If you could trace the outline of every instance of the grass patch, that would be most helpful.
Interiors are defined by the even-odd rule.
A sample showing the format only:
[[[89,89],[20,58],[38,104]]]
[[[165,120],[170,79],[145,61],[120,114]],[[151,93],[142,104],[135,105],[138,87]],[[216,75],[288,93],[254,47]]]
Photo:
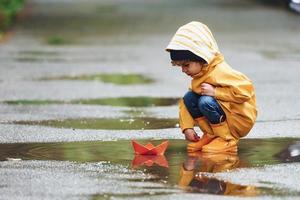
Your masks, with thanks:
[[[2,32],[10,26],[13,22],[14,21],[17,14],[23,7],[24,5],[24,0],[0,0],[0,33]]]

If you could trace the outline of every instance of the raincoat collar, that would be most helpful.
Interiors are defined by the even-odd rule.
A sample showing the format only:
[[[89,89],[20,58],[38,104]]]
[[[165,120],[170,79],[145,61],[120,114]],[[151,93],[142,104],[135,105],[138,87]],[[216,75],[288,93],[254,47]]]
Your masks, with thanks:
[[[199,73],[193,76],[193,78],[196,78],[201,77],[207,73],[213,70],[216,66],[224,61],[224,56],[220,53],[216,53],[216,56],[212,59],[210,63],[209,63],[205,66],[203,68]]]

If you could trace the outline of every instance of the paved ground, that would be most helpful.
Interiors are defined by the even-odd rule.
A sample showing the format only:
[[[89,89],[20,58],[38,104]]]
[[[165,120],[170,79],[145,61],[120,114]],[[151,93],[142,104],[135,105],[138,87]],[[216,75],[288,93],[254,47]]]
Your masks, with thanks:
[[[300,96],[299,64],[300,60],[300,21],[298,16],[279,8],[263,6],[255,1],[183,1],[160,1],[142,2],[133,0],[91,1],[87,4],[82,1],[29,0],[24,19],[13,28],[11,38],[0,46],[0,101],[28,99],[58,100],[89,99],[107,97],[138,96],[161,97],[181,97],[188,88],[189,80],[177,69],[170,67],[169,58],[164,49],[171,37],[179,26],[193,20],[198,20],[208,24],[211,28],[226,59],[232,67],[245,73],[253,80],[256,90],[259,113],[256,125],[247,137],[252,138],[291,137],[299,138],[300,122],[300,105],[298,100]],[[81,118],[108,117],[112,118],[129,117],[123,112],[132,110],[127,107],[95,106],[87,105],[8,105],[0,102],[0,143],[49,142],[110,140],[140,138],[166,138],[173,139],[182,138],[178,128],[151,130],[78,130],[11,124],[12,121]],[[3,183],[0,198],[29,199],[37,199],[46,194],[45,198],[52,199],[75,198],[73,199],[97,198],[97,194],[104,198],[108,198],[114,189],[98,190],[103,183],[101,177],[80,171],[83,166],[70,163],[58,163],[54,161],[20,161],[16,163],[8,161],[1,163],[0,175]],[[156,83],[130,86],[122,86],[94,81],[72,81],[68,80],[48,81],[38,81],[39,78],[67,75],[105,73],[139,73],[155,79]],[[177,106],[143,108],[151,117],[162,118],[177,118]],[[234,172],[230,177],[249,174],[258,178],[250,181],[254,185],[262,181],[267,181],[275,174],[266,169],[250,169],[240,172]],[[298,163],[287,166],[274,166],[279,175],[289,174],[299,169]],[[296,191],[300,188],[292,183],[299,178],[297,174],[292,174],[283,182],[275,182]],[[183,193],[181,197],[176,194],[151,197],[169,199],[184,198],[189,199],[198,195]],[[46,42],[56,37],[62,38],[68,45],[51,45]],[[28,193],[25,187],[26,183],[32,183],[29,187],[34,189]],[[69,189],[70,183],[74,181],[79,184]],[[256,175],[259,173],[268,174],[266,178]],[[38,174],[46,179],[33,178]],[[41,193],[45,188],[50,188],[49,192]],[[76,173],[67,169],[75,167]],[[51,184],[39,186],[40,182]],[[206,194],[205,198],[215,198]],[[18,173],[22,178],[15,178]],[[14,193],[16,187],[20,192]],[[173,189],[171,193],[180,191]],[[54,181],[53,175],[58,176]],[[82,185],[86,186],[83,190]]]

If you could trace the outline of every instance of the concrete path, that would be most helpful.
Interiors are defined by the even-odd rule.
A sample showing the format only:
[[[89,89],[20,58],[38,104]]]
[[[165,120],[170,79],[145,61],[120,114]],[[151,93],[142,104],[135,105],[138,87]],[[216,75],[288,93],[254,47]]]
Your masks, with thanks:
[[[178,27],[192,20],[198,20],[205,23],[211,28],[226,59],[232,67],[246,74],[253,80],[256,90],[259,113],[256,125],[246,138],[300,137],[300,88],[300,33],[300,21],[298,16],[275,7],[261,6],[260,1],[222,0],[196,1],[191,0],[183,1],[166,0],[162,1],[112,0],[107,1],[57,0],[28,0],[25,16],[12,30],[11,39],[0,44],[0,101],[17,100],[69,100],[114,97],[135,97],[139,96],[180,98],[187,90],[190,81],[178,69],[171,67],[168,54],[163,50]],[[195,198],[216,199],[215,195],[203,195],[186,193],[175,187],[162,183],[146,182],[153,179],[141,171],[132,171],[125,167],[102,162],[90,163],[81,163],[62,161],[8,160],[0,163],[0,199],[135,199],[190,199]],[[0,143],[56,142],[137,139],[147,138],[164,139],[174,139],[183,138],[179,128],[148,130],[111,130],[69,129],[38,126],[13,124],[14,121],[59,120],[74,118],[123,118],[131,116],[132,108],[124,107],[61,104],[37,105],[10,105],[0,102]],[[269,167],[234,170],[230,173],[215,174],[220,178],[239,184],[252,184],[259,187],[270,182],[279,187],[288,190],[285,199],[297,199],[299,191],[299,164],[280,164]],[[155,83],[129,86],[94,81],[50,80],[38,80],[42,78],[72,75],[93,74],[98,73],[137,73],[153,78]],[[160,118],[177,118],[177,106],[139,108],[134,111],[148,113],[146,117]],[[280,199],[283,197],[259,196],[250,199]],[[228,196],[223,199],[241,199],[238,197]]]

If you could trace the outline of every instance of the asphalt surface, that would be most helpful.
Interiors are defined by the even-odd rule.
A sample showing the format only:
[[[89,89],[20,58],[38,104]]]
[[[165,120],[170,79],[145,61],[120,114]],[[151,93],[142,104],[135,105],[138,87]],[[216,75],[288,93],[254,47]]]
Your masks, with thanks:
[[[258,112],[257,123],[246,138],[299,137],[300,123],[300,89],[299,69],[300,57],[300,21],[298,16],[276,7],[261,6],[257,1],[204,1],[200,3],[195,1],[163,1],[139,2],[131,0],[121,1],[73,1],[63,0],[59,1],[33,0],[29,2],[23,17],[9,33],[9,39],[0,44],[0,101],[15,100],[67,100],[112,97],[135,97],[140,96],[181,98],[189,87],[189,78],[184,76],[179,69],[171,67],[168,55],[163,49],[179,26],[193,20],[198,20],[208,24],[216,38],[220,48],[229,64],[252,79],[256,89]],[[148,185],[142,181],[149,176],[140,171],[132,171],[123,166],[99,163],[89,163],[81,164],[63,161],[20,161],[0,161],[1,187],[0,199],[119,199],[189,199],[201,196],[207,199],[216,199],[214,195],[191,194],[183,192],[177,188],[167,186],[152,182]],[[135,139],[184,139],[178,128],[151,130],[113,130],[69,129],[38,126],[13,124],[14,121],[59,120],[74,118],[124,118],[132,108],[122,107],[82,105],[8,105],[0,102],[0,143],[57,142]],[[298,163],[274,165],[270,168],[252,168],[213,175],[241,184],[249,184],[260,186],[264,182],[271,182],[270,188],[276,187],[287,189],[284,199],[298,199],[299,187],[297,182],[300,173]],[[95,74],[97,73],[138,73],[152,78],[156,81],[151,84],[129,85],[118,85],[96,81],[77,81],[63,80],[39,81],[40,78],[68,75]],[[177,106],[141,108],[149,117],[162,118],[177,118]],[[68,45],[51,45],[46,42],[55,36],[62,37]],[[259,196],[250,199],[282,199],[275,196]],[[133,187],[125,175],[138,177]],[[224,199],[239,199],[239,197],[224,197]]]

